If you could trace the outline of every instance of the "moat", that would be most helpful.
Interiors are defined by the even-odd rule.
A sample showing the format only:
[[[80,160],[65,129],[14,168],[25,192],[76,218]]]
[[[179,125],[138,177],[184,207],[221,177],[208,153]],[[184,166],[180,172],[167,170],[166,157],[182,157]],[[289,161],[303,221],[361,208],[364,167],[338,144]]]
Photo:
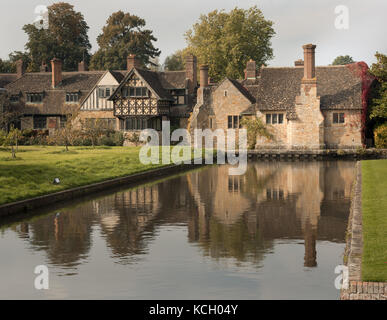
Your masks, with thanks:
[[[250,162],[244,176],[228,176],[228,166],[209,166],[134,188],[121,189],[65,205],[50,211],[42,210],[13,223],[0,221],[0,299],[61,299],[257,299],[338,299],[339,292],[334,285],[336,266],[342,264],[352,185],[355,172],[355,161],[269,162]],[[34,270],[37,265],[46,265],[49,270],[49,290],[38,291],[34,287]]]

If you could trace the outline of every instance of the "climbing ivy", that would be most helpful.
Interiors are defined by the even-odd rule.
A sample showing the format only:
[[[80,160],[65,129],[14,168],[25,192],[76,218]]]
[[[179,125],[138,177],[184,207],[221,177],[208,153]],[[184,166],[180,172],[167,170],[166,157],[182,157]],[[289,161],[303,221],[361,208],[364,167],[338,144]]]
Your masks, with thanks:
[[[269,139],[273,138],[272,134],[270,133],[265,125],[262,121],[262,120],[256,117],[252,118],[242,118],[241,125],[246,128],[247,132],[248,148],[250,149],[254,149],[256,143],[257,137],[265,137]]]

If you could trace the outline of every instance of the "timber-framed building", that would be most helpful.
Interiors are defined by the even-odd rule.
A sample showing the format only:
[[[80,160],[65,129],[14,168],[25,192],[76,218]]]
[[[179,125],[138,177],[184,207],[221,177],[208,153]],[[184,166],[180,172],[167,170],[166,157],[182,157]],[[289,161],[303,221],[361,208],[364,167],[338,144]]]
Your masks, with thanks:
[[[7,91],[13,108],[22,114],[19,126],[23,129],[41,129],[56,130],[65,124],[68,110],[77,110],[79,120],[100,123],[113,130],[122,130],[127,136],[147,128],[161,130],[163,120],[170,120],[172,128],[205,129],[240,129],[242,117],[259,118],[265,125],[271,137],[257,137],[255,148],[294,149],[313,149],[358,148],[364,145],[364,132],[367,103],[367,92],[373,80],[368,73],[368,66],[363,62],[342,66],[315,66],[315,45],[309,44],[303,46],[304,60],[297,60],[293,67],[257,67],[253,60],[247,62],[244,79],[224,79],[218,83],[209,83],[208,66],[200,65],[200,87],[198,83],[196,57],[190,55],[186,57],[185,71],[153,71],[143,68],[134,54],[127,57],[127,70],[87,71],[86,63],[80,62],[78,72],[62,72],[62,62],[56,58],[51,61],[51,73],[43,63],[40,73],[25,73],[22,62],[17,62],[17,74],[0,74],[0,83]]]

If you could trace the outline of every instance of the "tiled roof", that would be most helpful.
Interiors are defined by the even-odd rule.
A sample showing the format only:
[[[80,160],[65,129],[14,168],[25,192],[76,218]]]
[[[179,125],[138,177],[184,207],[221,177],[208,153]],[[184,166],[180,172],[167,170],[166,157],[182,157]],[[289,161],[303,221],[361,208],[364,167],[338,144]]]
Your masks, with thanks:
[[[110,70],[110,72],[116,80],[118,83],[122,83],[121,82],[124,78],[127,73],[127,71],[120,71],[114,70]]]
[[[62,82],[54,90],[63,90],[68,92],[85,91],[91,90],[104,73],[104,71],[88,71],[84,72],[62,72]],[[9,84],[5,87],[10,93],[29,92],[39,92],[53,90],[52,85],[52,77],[51,72],[46,72],[44,73],[27,73],[23,75],[23,77]]]
[[[17,75],[13,73],[3,73],[1,74],[0,75],[0,88],[3,88],[10,83],[11,83],[17,79]]]
[[[287,67],[276,68],[274,67],[267,67],[262,69],[258,87],[250,86],[246,86],[249,90],[256,98],[256,106],[258,110],[286,110],[290,111],[294,109],[295,101],[296,96],[300,94],[300,90],[301,80],[303,76],[303,68]],[[361,79],[346,66],[328,66],[326,67],[316,67],[317,89],[317,93],[320,97],[321,109],[361,109]]]
[[[161,84],[163,88],[170,89],[176,88],[177,89],[182,89],[186,87],[186,71],[167,71],[165,72],[158,72],[159,79]]]
[[[163,86],[161,83],[158,72],[150,71],[148,70],[138,69],[137,68],[135,69],[138,73],[149,85],[155,92],[160,99],[173,100],[173,98],[169,93]]]
[[[239,82],[239,81],[228,78],[229,81],[246,97],[251,103],[255,103],[256,99],[255,98],[248,90],[244,85]]]
[[[84,72],[62,72],[62,81],[56,88],[52,88],[52,76],[50,72],[42,73],[27,73],[23,75],[23,77],[5,86],[9,94],[18,94],[22,91],[23,97],[19,104],[11,104],[20,111],[26,114],[62,114],[65,108],[74,107],[79,104],[74,104],[70,105],[65,102],[66,92],[79,92],[80,94],[79,101],[81,101],[92,89],[104,73],[104,71],[86,71]],[[28,104],[24,103],[26,93],[40,93],[44,91],[44,98],[42,103]]]

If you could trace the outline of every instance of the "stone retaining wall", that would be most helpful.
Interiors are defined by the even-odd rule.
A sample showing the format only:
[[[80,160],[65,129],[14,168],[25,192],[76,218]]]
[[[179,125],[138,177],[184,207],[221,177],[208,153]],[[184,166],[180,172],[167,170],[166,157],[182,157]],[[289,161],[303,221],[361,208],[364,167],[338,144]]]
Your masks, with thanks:
[[[84,186],[74,188],[37,197],[29,199],[6,204],[0,206],[0,218],[9,216],[20,213],[26,213],[32,210],[56,203],[73,199],[77,197],[88,195],[94,192],[97,192],[105,190],[109,188],[140,183],[161,177],[196,168],[201,165],[189,164],[182,164],[180,165],[171,165],[126,176]]]
[[[361,269],[363,245],[362,228],[362,205],[361,200],[362,182],[361,163],[357,161],[356,168],[356,179],[353,191],[347,235],[347,241],[345,253],[346,260],[346,264],[348,268],[349,276],[349,289],[341,289],[340,300],[387,300],[387,282],[365,282],[361,281]]]

